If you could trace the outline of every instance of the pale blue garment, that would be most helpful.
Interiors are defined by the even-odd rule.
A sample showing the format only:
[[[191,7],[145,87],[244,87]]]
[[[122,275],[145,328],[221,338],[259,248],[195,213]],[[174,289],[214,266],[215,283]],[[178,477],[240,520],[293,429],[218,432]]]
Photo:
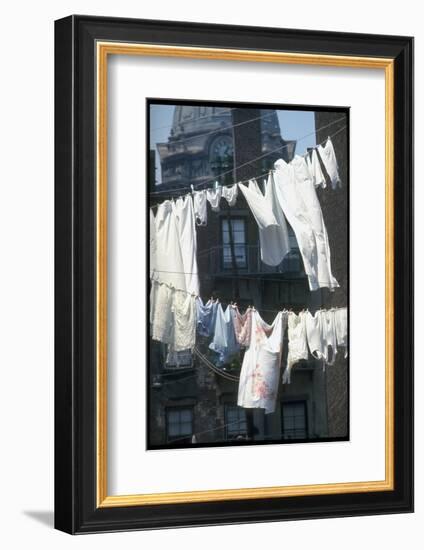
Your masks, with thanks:
[[[234,325],[234,318],[236,314],[234,307],[228,306],[227,307],[225,314],[227,330],[227,346],[229,351],[229,355],[231,356],[239,352],[240,346],[237,340]]]
[[[197,331],[199,335],[203,336],[208,337],[212,336],[214,329],[218,303],[217,301],[213,302],[210,300],[204,305],[202,300],[199,296],[196,301],[197,315]]]
[[[236,339],[234,328],[232,311],[230,306],[228,306],[224,314],[221,304],[218,304],[215,323],[214,336],[209,348],[218,354],[218,358],[217,365],[222,365],[228,362],[233,355],[239,351],[239,345]]]

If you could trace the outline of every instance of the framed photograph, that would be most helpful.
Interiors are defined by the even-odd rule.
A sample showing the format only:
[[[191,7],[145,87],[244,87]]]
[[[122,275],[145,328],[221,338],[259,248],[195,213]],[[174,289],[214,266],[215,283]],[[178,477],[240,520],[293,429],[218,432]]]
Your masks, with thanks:
[[[151,176],[145,201],[149,208],[148,297],[149,309],[147,389],[147,450],[349,440],[348,341],[349,249],[348,226],[348,161],[349,109],[343,108],[298,107],[279,105],[148,99],[146,116],[149,138],[148,172]],[[300,193],[299,175],[308,175],[306,188]],[[300,138],[284,140],[282,128]],[[297,167],[290,184],[287,170]],[[338,248],[331,258],[330,244]]]
[[[413,86],[413,38],[403,37],[76,16],[55,21],[55,258],[55,526],[63,532],[80,533],[403,512],[413,511]]]

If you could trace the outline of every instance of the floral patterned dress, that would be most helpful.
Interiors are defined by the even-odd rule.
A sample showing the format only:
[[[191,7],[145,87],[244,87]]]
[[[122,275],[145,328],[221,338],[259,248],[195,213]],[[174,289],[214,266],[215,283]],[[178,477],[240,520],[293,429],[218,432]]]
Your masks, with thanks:
[[[262,319],[257,311],[252,309],[250,344],[244,355],[239,384],[238,399],[238,405],[247,408],[264,408],[266,414],[274,412],[277,397],[280,374],[280,369],[283,345],[283,336],[287,321],[287,315],[283,312],[279,312],[270,326]]]

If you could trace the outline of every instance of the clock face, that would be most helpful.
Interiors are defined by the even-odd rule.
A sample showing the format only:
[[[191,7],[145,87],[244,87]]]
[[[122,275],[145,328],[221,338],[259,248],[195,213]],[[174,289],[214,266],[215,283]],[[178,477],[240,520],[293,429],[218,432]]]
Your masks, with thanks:
[[[210,149],[210,160],[223,160],[233,156],[233,143],[232,139],[228,136],[218,136],[212,143]]]

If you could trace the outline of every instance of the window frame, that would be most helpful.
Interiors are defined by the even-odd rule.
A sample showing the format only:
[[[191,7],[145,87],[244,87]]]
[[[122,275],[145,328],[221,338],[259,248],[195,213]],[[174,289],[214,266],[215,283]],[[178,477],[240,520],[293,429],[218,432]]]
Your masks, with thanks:
[[[248,433],[247,418],[246,413],[246,409],[230,403],[225,403],[224,406],[225,435],[226,441],[232,441],[236,439],[240,435],[247,439]],[[240,423],[244,422],[246,426],[245,429],[245,433],[241,433],[239,428],[237,434],[230,434],[229,425],[229,420],[228,416],[230,411],[230,409],[238,411],[238,426],[240,429]],[[244,413],[244,420],[240,419],[240,412]]]
[[[281,401],[281,436],[283,440],[304,440],[309,438],[308,419],[308,414],[307,399],[292,399],[294,400]],[[287,437],[285,434],[285,422],[284,407],[296,405],[299,404],[303,405],[304,415],[304,421],[305,429],[304,427],[305,437]],[[296,431],[296,428],[292,428],[292,431]]]
[[[185,439],[189,440],[190,444],[194,433],[194,407],[189,405],[174,405],[172,406],[167,406],[165,409],[166,435],[166,439],[168,444],[172,444],[175,440],[181,441]],[[177,412],[177,410],[180,414],[184,410],[189,411],[191,416],[191,433],[186,436],[183,434],[179,434],[174,437],[176,438],[170,437],[169,430],[170,423],[169,420],[169,414],[173,412]],[[179,426],[181,423],[181,418],[179,421]]]
[[[223,271],[230,271],[233,269],[232,262],[230,262],[230,265],[226,264],[224,256],[224,251],[225,247],[229,247],[231,253],[230,243],[224,243],[224,224],[226,223],[228,227],[232,226],[234,221],[239,221],[243,223],[244,242],[240,244],[234,242],[234,247],[239,246],[239,247],[243,246],[245,258],[244,264],[239,266],[236,258],[236,266],[237,270],[247,270],[249,266],[248,255],[247,229],[248,229],[246,217],[244,216],[230,216],[230,219],[226,216],[222,216],[220,219],[220,234],[221,250],[220,257],[221,267]],[[227,224],[230,220],[230,224]],[[228,233],[229,236],[229,230]]]

